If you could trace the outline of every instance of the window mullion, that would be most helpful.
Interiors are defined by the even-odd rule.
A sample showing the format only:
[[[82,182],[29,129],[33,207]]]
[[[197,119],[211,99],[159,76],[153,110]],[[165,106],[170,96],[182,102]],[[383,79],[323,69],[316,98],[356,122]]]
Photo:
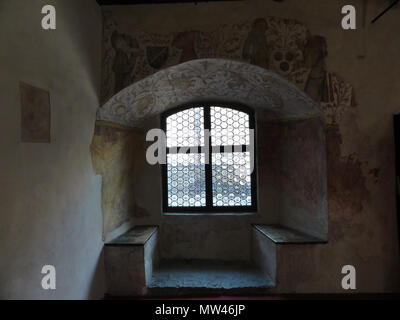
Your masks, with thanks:
[[[205,142],[205,146],[208,146],[208,150],[206,150],[205,158],[206,164],[205,166],[206,172],[205,171],[206,176],[206,205],[209,209],[213,206],[212,199],[212,152],[211,141],[211,137],[212,136],[204,134]],[[210,133],[211,127],[210,107],[208,106],[204,108],[204,129],[209,131]]]
[[[248,145],[223,145],[219,146],[212,146],[211,149],[213,153],[226,153],[245,152],[249,152],[250,148],[250,146]]]

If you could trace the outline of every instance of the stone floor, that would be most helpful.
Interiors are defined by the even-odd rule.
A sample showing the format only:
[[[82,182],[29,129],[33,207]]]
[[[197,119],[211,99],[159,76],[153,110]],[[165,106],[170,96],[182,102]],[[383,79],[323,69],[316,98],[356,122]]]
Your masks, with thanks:
[[[198,260],[190,260],[186,261],[162,261],[159,266],[154,269],[151,283],[148,288],[197,288],[220,289],[251,288],[265,288],[272,287],[274,284],[272,280],[255,267],[248,263],[238,262],[229,262]]]

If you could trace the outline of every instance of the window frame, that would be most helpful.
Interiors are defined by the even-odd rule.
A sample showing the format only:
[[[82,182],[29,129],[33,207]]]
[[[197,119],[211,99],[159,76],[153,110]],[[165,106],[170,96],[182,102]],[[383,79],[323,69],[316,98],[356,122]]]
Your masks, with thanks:
[[[161,129],[166,133],[167,118],[176,113],[189,109],[202,107],[204,111],[203,115],[204,119],[204,125],[203,130],[207,129],[211,131],[211,118],[210,114],[211,107],[217,107],[226,108],[239,111],[245,113],[249,116],[249,129],[253,129],[254,135],[254,167],[250,176],[251,180],[251,190],[252,206],[223,206],[217,207],[213,206],[212,170],[212,155],[211,134],[209,138],[208,162],[205,166],[206,202],[206,206],[200,207],[168,207],[168,194],[167,163],[161,164],[162,188],[162,208],[164,213],[192,213],[196,214],[205,213],[209,214],[216,213],[253,213],[257,212],[257,204],[258,200],[257,193],[257,138],[254,110],[248,106],[238,103],[216,102],[196,102],[170,109],[162,113],[160,118],[161,122]],[[242,152],[245,152],[245,145],[242,145]],[[199,154],[201,154],[201,147],[198,147]],[[169,153],[167,148],[166,153],[166,157]]]

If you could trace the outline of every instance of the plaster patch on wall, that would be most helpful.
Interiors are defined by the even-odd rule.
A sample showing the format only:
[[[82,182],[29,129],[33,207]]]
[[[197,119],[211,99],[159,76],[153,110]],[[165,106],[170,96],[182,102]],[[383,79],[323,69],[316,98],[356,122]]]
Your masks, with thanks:
[[[48,91],[30,85],[20,81],[21,109],[21,142],[26,143],[50,143],[50,121],[51,123],[50,114],[50,96]]]
[[[328,75],[329,102],[321,104],[326,125],[326,131],[328,186],[330,221],[330,241],[337,241],[346,237],[355,238],[360,237],[365,230],[363,229],[358,216],[363,215],[364,208],[371,196],[371,191],[367,188],[368,179],[372,181],[375,186],[379,180],[379,167],[370,168],[368,161],[363,160],[359,150],[346,154],[342,150],[343,139],[349,139],[356,145],[361,145],[368,149],[365,138],[359,136],[356,117],[357,109],[353,87],[341,79],[339,75],[332,73]],[[343,137],[341,126],[346,126],[346,137]]]
[[[134,130],[111,124],[101,122],[96,124],[95,131],[90,150],[92,156],[93,166],[96,173],[102,175],[102,202],[103,224],[103,235],[104,237],[111,231],[132,219],[132,217],[141,217],[149,215],[145,210],[137,205],[133,196],[132,197],[136,173],[138,169],[135,159],[136,154],[144,154],[144,137],[139,133]]]
[[[364,230],[357,231],[356,224],[354,217],[363,214],[364,205],[370,198],[370,190],[367,189],[367,178],[363,172],[363,164],[356,153],[344,156],[341,151],[342,137],[337,124],[327,127],[327,155],[328,177],[329,211],[331,213],[330,220],[330,230],[331,240],[337,240],[343,238],[348,228],[352,228],[352,236],[359,236]]]

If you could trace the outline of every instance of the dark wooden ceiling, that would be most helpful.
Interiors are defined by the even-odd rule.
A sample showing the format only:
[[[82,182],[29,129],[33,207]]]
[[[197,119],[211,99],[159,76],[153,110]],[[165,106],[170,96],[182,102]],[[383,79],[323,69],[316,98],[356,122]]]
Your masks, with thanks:
[[[213,2],[234,1],[244,1],[242,0],[196,0],[198,1],[190,0],[139,0],[97,0],[98,5],[128,5],[149,4],[155,4],[176,3],[190,3],[209,2]]]

